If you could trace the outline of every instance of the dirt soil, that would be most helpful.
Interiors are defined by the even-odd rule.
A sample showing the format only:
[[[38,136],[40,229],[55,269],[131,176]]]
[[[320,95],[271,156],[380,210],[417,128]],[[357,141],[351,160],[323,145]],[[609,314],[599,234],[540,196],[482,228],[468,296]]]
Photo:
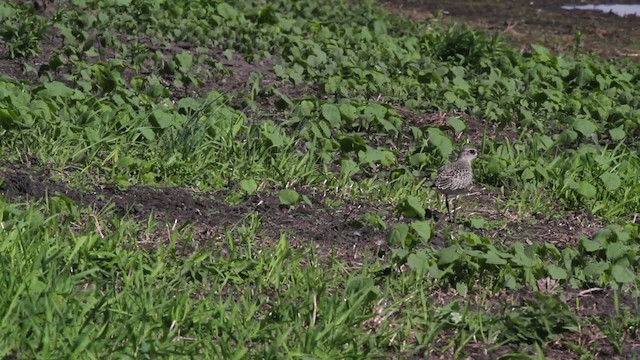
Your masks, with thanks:
[[[289,233],[289,243],[296,248],[314,247],[321,259],[339,258],[351,267],[359,267],[369,257],[385,263],[389,256],[385,238],[386,231],[364,226],[360,220],[365,213],[374,212],[390,224],[410,221],[393,214],[393,204],[375,204],[335,198],[306,188],[295,189],[311,198],[312,206],[301,204],[294,207],[280,207],[278,199],[278,189],[265,189],[232,205],[225,199],[235,185],[229,184],[229,190],[201,193],[195,193],[183,188],[138,186],[124,189],[109,185],[96,185],[82,191],[56,180],[47,167],[36,159],[29,159],[19,164],[1,164],[0,169],[0,195],[17,201],[40,200],[47,196],[64,195],[79,204],[100,211],[106,207],[112,207],[116,213],[142,223],[152,214],[167,226],[151,235],[141,236],[141,244],[151,249],[167,243],[166,229],[192,227],[196,243],[184,244],[188,253],[202,247],[224,252],[225,242],[221,234],[246,223],[253,213],[260,219],[259,235],[265,247],[277,241],[281,232]],[[450,1],[445,3],[427,0],[380,1],[397,13],[425,21],[462,22],[472,27],[503,34],[508,41],[526,50],[531,43],[540,43],[558,51],[574,50],[576,31],[582,32],[583,49],[611,57],[637,58],[640,51],[640,19],[585,11],[564,11],[559,8],[561,3],[550,0]],[[560,247],[575,246],[579,234],[590,236],[601,224],[586,214],[574,214],[562,220],[523,219],[477,205],[473,214],[492,220],[507,217],[506,225],[500,229],[484,230],[482,234],[503,242],[524,241],[530,242],[551,241]],[[203,79],[204,85],[198,89],[171,89],[175,96],[188,96],[202,94],[214,89],[240,94],[250,90],[247,83],[251,72],[261,72],[264,76],[263,85],[272,85],[294,99],[317,93],[317,89],[307,86],[295,86],[276,81],[268,63],[252,64],[237,56],[227,61],[219,49],[211,49],[210,56],[220,61],[229,72]],[[25,63],[36,70],[48,62],[53,50],[61,44],[61,37],[54,35],[42,41],[43,54],[35,58],[11,60],[0,43],[0,73],[25,81],[37,81],[37,74],[23,71]],[[616,314],[610,290],[599,290],[573,296],[582,298],[581,307],[575,308],[577,314],[606,318]],[[594,328],[582,330],[578,335],[586,347],[596,349],[600,358],[627,358],[637,350],[638,337],[626,345],[621,354],[612,354],[610,343]],[[397,109],[408,121],[419,124],[440,122],[452,115],[464,117],[464,114],[418,114],[406,109]],[[486,344],[472,342],[466,349],[469,358],[480,359],[494,358],[510,349],[502,347],[487,353]],[[495,307],[520,306],[523,298],[532,298],[531,293],[495,294]],[[427,209],[438,220],[431,243],[437,247],[447,245],[444,228],[449,226],[440,212]],[[546,355],[556,359],[576,358],[575,353],[558,342],[545,351]],[[491,204],[498,200],[490,190],[481,189],[465,201],[470,203]],[[150,51],[160,51],[167,55],[184,49],[191,50],[189,44],[175,44],[170,48],[157,49],[143,39],[135,39],[139,43],[146,43]],[[261,111],[273,117],[275,97],[263,96],[259,100]],[[431,295],[434,304],[443,304],[460,299],[443,291]],[[480,137],[482,126],[480,119],[466,117],[472,137]],[[247,109],[241,100],[232,105],[248,114],[255,121],[260,121],[263,113]],[[619,303],[627,308],[636,310],[634,299],[622,296]],[[449,358],[444,354],[430,354],[430,358]],[[48,16],[53,12],[49,6],[42,15]],[[575,301],[568,299],[566,303],[575,305]],[[169,87],[173,79],[166,78]]]
[[[392,12],[408,16],[426,22],[440,22],[446,24],[461,23],[478,30],[482,30],[490,34],[501,34],[507,42],[525,51],[529,50],[531,44],[541,44],[557,52],[590,52],[608,57],[623,58],[640,60],[640,17],[634,16],[621,17],[612,13],[588,10],[563,10],[562,5],[607,4],[640,4],[637,0],[594,1],[520,0],[483,0],[475,1],[461,0],[445,1],[423,0],[378,0]]]

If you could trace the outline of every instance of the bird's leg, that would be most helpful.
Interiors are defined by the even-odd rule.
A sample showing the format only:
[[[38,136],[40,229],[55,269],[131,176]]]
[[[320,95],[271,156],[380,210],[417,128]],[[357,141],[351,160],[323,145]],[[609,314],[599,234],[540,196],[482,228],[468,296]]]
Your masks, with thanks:
[[[448,194],[445,194],[445,201],[446,207],[448,214],[448,218],[450,221],[451,217],[451,213],[449,203]]]
[[[456,210],[458,196],[456,194],[452,200],[452,209],[453,207],[452,214],[452,222],[455,223],[456,219],[457,208]]]

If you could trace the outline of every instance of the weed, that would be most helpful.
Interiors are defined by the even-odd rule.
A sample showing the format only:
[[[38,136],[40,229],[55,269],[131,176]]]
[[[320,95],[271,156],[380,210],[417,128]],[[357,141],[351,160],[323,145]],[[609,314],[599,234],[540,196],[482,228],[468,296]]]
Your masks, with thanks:
[[[0,78],[0,172],[6,179],[0,204],[0,264],[5,270],[0,282],[0,356],[61,358],[70,357],[355,358],[398,357],[549,356],[546,348],[560,345],[581,356],[601,350],[593,341],[578,342],[596,328],[619,356],[627,356],[639,330],[629,298],[637,293],[639,244],[636,214],[640,206],[638,139],[640,132],[640,70],[591,56],[555,54],[538,44],[522,55],[501,41],[459,25],[447,28],[389,15],[370,0],[356,6],[340,1],[310,2],[88,1],[67,2],[52,16],[39,16],[22,4],[0,3],[0,32],[7,60],[18,59],[30,73]],[[480,189],[462,223],[444,225],[437,216],[441,206],[428,186],[434,171],[467,141],[481,149],[473,174]],[[614,311],[595,318],[566,299],[594,294],[596,288],[605,304],[613,292]],[[157,199],[159,192],[148,191],[148,199],[134,199],[130,189],[184,188],[185,199]],[[581,32],[575,32],[575,49],[584,46]],[[314,238],[297,228],[317,230]]]

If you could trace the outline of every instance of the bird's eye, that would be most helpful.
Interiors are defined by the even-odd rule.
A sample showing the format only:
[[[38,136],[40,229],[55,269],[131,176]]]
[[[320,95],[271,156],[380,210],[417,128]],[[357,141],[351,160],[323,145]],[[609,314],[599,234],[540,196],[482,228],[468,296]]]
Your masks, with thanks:
[[[476,154],[476,150],[471,149],[470,152],[472,154]]]

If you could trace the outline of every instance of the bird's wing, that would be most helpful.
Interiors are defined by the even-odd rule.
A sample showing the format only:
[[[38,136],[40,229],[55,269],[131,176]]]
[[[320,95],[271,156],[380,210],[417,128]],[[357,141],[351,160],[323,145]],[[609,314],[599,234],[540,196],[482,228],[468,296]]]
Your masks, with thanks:
[[[448,189],[451,185],[453,174],[456,169],[451,166],[443,166],[438,170],[438,174],[434,182],[434,186],[441,189]]]

